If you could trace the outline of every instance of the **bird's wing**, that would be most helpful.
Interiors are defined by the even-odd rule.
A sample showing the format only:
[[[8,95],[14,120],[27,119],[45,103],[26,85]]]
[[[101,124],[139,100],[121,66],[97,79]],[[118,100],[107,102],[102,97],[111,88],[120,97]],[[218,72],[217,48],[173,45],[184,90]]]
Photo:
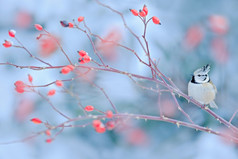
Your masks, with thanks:
[[[215,93],[217,93],[217,89],[216,86],[211,82],[213,81],[208,82],[212,85],[215,90]]]

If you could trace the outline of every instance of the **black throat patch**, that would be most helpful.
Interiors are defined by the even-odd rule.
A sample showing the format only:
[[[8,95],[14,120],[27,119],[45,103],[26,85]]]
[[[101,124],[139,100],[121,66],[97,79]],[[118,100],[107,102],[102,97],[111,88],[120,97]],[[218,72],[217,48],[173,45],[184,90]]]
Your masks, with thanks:
[[[192,77],[191,83],[198,84],[195,80],[194,74]]]

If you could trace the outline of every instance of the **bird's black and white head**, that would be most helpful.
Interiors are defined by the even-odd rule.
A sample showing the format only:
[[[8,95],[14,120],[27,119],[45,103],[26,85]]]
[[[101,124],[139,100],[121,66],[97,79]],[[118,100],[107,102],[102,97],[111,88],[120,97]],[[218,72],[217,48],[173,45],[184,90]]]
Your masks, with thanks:
[[[204,66],[203,67],[196,70],[193,74],[192,80],[191,81],[192,83],[196,83],[201,84],[206,83],[210,81],[209,75],[208,74],[210,70],[210,65],[208,64]]]

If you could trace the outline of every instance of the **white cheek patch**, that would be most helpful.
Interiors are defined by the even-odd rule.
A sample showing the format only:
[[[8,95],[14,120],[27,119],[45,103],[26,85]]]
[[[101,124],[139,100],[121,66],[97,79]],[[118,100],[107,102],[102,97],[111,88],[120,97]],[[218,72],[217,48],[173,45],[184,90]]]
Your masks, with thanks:
[[[209,76],[207,75],[196,75],[195,78],[195,82],[198,83],[204,83],[209,82]]]

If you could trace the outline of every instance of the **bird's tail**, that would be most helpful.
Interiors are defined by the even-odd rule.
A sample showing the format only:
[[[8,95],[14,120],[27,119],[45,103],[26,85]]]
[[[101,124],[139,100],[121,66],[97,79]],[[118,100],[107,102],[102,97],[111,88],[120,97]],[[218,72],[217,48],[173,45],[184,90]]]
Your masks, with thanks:
[[[210,102],[210,107],[212,108],[216,108],[217,110],[218,107],[214,101]]]

